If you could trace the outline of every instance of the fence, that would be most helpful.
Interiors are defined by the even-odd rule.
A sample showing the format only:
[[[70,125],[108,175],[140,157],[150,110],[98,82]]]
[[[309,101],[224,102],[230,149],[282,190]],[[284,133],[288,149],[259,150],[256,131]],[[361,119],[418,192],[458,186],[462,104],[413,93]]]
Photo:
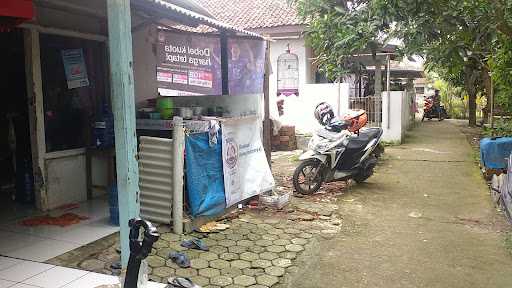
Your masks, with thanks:
[[[357,97],[349,97],[349,109],[362,109],[366,111],[368,116],[368,126],[373,127],[381,127],[382,119],[382,97],[377,96]]]

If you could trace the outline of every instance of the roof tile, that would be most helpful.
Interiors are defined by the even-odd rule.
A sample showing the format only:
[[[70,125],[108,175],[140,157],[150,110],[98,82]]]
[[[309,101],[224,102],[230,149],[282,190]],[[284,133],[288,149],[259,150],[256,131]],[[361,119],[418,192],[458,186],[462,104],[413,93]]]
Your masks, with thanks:
[[[287,0],[202,0],[195,1],[208,10],[217,20],[222,21],[243,29],[269,28],[273,27],[295,25],[301,25],[302,23],[296,9],[289,4]]]

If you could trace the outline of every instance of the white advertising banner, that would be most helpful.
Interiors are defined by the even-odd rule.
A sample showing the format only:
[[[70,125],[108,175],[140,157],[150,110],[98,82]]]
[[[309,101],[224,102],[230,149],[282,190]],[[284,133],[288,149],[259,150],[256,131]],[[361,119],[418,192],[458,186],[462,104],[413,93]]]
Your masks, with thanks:
[[[272,190],[275,184],[270,168],[268,164],[261,139],[261,122],[258,117],[249,117],[245,118],[239,118],[222,122],[222,142],[223,166],[226,203],[227,207],[231,206],[250,197],[261,194],[263,192]]]

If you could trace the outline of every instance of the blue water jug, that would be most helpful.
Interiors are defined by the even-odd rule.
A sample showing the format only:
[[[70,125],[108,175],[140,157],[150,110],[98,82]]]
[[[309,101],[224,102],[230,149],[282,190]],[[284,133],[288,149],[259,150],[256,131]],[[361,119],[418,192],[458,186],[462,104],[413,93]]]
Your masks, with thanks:
[[[102,109],[98,116],[98,120],[95,123],[94,131],[95,145],[98,148],[103,149],[110,148],[114,146],[114,118],[113,114],[107,105],[103,105]]]

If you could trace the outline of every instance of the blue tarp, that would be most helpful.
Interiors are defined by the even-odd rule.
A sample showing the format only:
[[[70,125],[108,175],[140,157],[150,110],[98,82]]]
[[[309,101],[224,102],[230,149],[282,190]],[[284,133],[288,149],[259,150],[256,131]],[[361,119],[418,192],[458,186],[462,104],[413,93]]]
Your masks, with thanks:
[[[222,141],[218,141],[214,146],[210,146],[208,133],[198,133],[186,136],[185,144],[186,150],[185,164],[186,168],[186,182],[188,203],[193,217],[202,216],[210,216],[222,213],[226,207],[223,172],[222,149]],[[217,138],[221,139],[220,130]]]
[[[508,158],[512,150],[512,137],[499,137],[497,138],[485,138],[481,139],[480,144],[480,158],[482,163],[485,168],[490,169],[503,169],[507,168],[507,163],[506,158]]]

